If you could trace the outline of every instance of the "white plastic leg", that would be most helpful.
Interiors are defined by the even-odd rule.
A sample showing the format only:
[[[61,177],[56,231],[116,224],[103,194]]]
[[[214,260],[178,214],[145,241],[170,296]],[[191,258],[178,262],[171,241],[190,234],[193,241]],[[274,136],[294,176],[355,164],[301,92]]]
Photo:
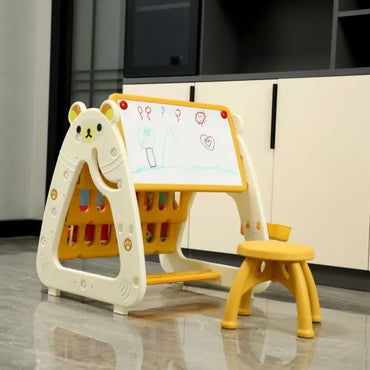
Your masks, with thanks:
[[[59,297],[60,295],[60,291],[59,289],[49,288],[48,289],[48,295],[56,297]]]
[[[113,311],[115,314],[122,315],[127,315],[128,313],[127,307],[126,309],[125,307],[118,305],[114,305],[114,307]]]

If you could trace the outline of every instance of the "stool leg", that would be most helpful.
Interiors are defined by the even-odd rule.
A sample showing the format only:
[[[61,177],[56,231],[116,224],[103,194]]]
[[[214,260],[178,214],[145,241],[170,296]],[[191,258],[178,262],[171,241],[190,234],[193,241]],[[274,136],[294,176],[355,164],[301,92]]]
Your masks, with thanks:
[[[298,322],[297,335],[304,338],[310,338],[314,337],[314,334],[312,326],[312,320],[310,302],[306,282],[301,266],[300,262],[293,262],[290,267],[291,267],[291,271],[293,282],[294,295],[295,295],[297,307],[297,318]]]
[[[251,314],[250,304],[251,300],[252,292],[252,288],[249,289],[249,290],[242,295],[240,302],[239,310],[238,311],[238,315],[247,316]]]
[[[260,283],[270,280],[272,276],[273,263],[270,261],[265,261],[257,259],[250,259],[246,259],[246,260],[250,269],[250,275],[248,280],[245,284],[245,293],[242,295],[238,312],[239,315],[243,316],[247,316],[251,314],[250,304],[253,290],[254,287]],[[261,265],[264,261],[265,265],[263,272],[261,269]]]
[[[230,289],[229,295],[226,304],[224,312],[223,319],[221,323],[222,328],[229,329],[237,329],[237,320],[238,312],[240,304],[241,297],[245,290],[245,284],[250,274],[250,268],[247,263],[246,258],[242,263],[240,268],[236,275],[236,276]]]
[[[302,268],[305,278],[308,290],[308,293],[310,301],[312,318],[312,322],[318,323],[321,322],[322,318],[320,311],[320,307],[318,295],[317,290],[312,274],[308,265],[305,261],[301,264]]]

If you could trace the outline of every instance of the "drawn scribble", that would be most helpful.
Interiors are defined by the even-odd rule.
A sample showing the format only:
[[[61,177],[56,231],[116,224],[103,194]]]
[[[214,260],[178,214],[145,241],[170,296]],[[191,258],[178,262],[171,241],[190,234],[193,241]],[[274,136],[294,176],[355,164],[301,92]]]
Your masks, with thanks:
[[[148,120],[152,119],[150,118],[151,108],[150,106],[146,106],[145,109],[146,114],[147,112],[147,116]]]
[[[153,132],[150,127],[141,127],[137,132],[137,139],[140,146],[144,149],[145,149],[149,147],[155,147],[155,136]]]
[[[156,167],[157,167],[157,164],[155,156],[153,149],[149,147],[149,148],[144,149],[146,150],[146,155],[148,163],[151,168]]]
[[[138,106],[137,109],[141,120],[143,120],[143,110],[142,106]]]
[[[146,159],[148,163],[133,170],[133,174],[143,174],[147,172],[154,171],[169,170],[167,171],[178,170],[184,171],[185,173],[202,174],[209,172],[224,174],[228,176],[236,177],[240,176],[239,170],[221,165],[194,163],[188,160],[186,150],[182,147],[181,142],[171,127],[168,127],[164,135],[164,141],[160,140],[162,144],[160,149],[156,149],[156,141],[154,137],[154,132],[148,127],[137,130],[137,138],[141,147],[145,150]],[[207,150],[212,152],[215,148],[215,140],[211,135],[201,134],[200,139],[202,146]]]
[[[196,123],[197,123],[201,126],[205,124],[206,120],[206,113],[203,111],[198,111],[195,115],[195,119]]]
[[[200,140],[204,148],[210,151],[213,151],[215,147],[215,141],[213,137],[212,136],[208,136],[204,134],[203,134],[200,136]]]
[[[165,106],[162,105],[161,107],[161,111],[162,117],[163,118],[165,111]]]
[[[177,119],[178,123],[180,121],[181,111],[178,107],[175,111],[175,115]]]
[[[157,167],[156,156],[155,158],[154,148],[156,143],[155,138],[155,136],[152,130],[148,127],[143,127],[145,128],[140,128],[137,132],[137,140],[140,146],[145,150],[148,163],[150,167]]]

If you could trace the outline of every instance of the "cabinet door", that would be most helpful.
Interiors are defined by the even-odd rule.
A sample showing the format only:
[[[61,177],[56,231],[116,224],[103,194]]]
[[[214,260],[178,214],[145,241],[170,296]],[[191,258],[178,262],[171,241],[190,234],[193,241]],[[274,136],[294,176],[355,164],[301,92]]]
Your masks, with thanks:
[[[277,111],[277,131],[275,155],[273,196],[272,207],[272,221],[284,223],[293,226],[291,241],[304,243],[313,246],[316,256],[313,262],[319,264],[367,270],[369,262],[369,246],[370,171],[370,76],[338,77],[279,80],[279,89]]]
[[[195,85],[192,83],[170,83],[166,84],[123,84],[123,93],[128,94],[146,96],[161,98],[173,99],[184,100],[188,101],[190,96],[190,86]]]
[[[277,81],[269,80],[267,81],[244,81],[199,83],[195,83],[195,100],[200,102],[225,105],[234,113],[242,117],[246,130],[245,140],[253,163],[259,184],[264,205],[266,219],[270,219],[271,206],[273,153],[270,147],[271,106],[272,102],[272,85]],[[235,253],[238,243],[244,240],[240,232],[240,220],[236,206],[231,197],[224,193],[196,193],[190,213],[189,238],[189,248],[227,253]]]

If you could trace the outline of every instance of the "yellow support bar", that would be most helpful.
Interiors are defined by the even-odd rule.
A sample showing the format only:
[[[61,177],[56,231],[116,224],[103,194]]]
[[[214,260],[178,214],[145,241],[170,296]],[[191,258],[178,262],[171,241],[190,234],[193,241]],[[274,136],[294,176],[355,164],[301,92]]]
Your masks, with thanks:
[[[204,280],[215,279],[220,278],[220,274],[215,272],[204,270],[196,271],[174,272],[170,273],[150,274],[147,275],[147,285],[163,284],[167,283],[171,283],[191,281]]]

